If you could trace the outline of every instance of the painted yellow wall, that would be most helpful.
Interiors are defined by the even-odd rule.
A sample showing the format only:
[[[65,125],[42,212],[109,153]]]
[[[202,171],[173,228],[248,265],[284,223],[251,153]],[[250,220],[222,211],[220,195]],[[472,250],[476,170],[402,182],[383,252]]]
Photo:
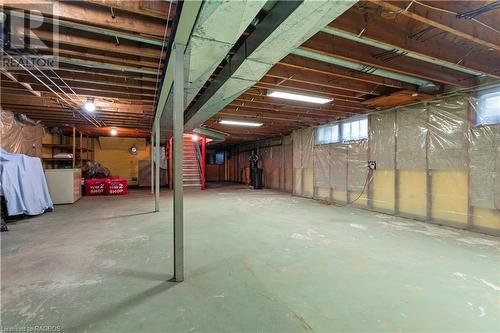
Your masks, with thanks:
[[[112,176],[119,176],[127,179],[130,185],[137,185],[138,171],[138,161],[150,159],[150,146],[146,144],[146,140],[142,138],[130,138],[108,137],[100,137],[95,147],[95,160],[110,169]],[[129,149],[134,144],[138,150],[138,154],[134,155],[130,154]]]
[[[426,208],[427,205],[426,200],[426,171],[404,170],[399,170],[399,211],[406,214],[423,217],[426,217],[427,213]]]
[[[480,227],[483,227],[493,229],[500,230],[500,211],[485,208],[481,208],[473,207],[473,215],[472,217],[473,225]]]
[[[372,200],[374,208],[384,209],[385,210],[394,211],[394,170],[376,170],[374,172],[372,184],[373,194],[373,198]]]
[[[468,173],[464,171],[438,170],[432,170],[432,218],[442,220],[466,224],[468,216]]]

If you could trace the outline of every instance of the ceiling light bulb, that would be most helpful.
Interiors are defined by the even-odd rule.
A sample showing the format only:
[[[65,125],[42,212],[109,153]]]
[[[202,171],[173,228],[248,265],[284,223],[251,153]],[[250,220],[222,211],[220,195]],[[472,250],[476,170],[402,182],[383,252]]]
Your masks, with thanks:
[[[114,136],[116,136],[118,133],[116,129],[111,129],[110,134]]]
[[[267,94],[267,96],[280,98],[298,101],[314,103],[321,104],[329,103],[329,102],[333,101],[333,99],[321,97],[299,94],[288,92],[269,90]]]
[[[219,123],[225,125],[247,126],[252,127],[259,127],[263,125],[263,123],[254,122],[250,122],[233,120],[220,120]]]
[[[93,101],[88,100],[84,105],[85,110],[89,112],[94,112],[96,109],[96,107]]]

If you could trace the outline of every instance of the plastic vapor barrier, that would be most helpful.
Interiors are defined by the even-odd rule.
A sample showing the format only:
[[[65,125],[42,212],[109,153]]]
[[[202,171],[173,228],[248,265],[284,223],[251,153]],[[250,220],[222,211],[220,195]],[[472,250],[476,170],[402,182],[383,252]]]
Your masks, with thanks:
[[[328,144],[314,144],[314,128],[296,130],[292,133],[293,147],[293,194],[339,204],[349,203],[356,206],[378,211],[456,227],[473,229],[492,234],[500,235],[500,125],[480,125],[481,116],[476,98],[460,95],[408,106],[399,107],[388,111],[370,114],[368,139],[357,141]],[[377,169],[370,172],[367,166],[370,160],[376,161]]]
[[[314,128],[306,128],[295,131],[292,134],[293,148],[293,194],[311,198],[313,197],[314,188],[313,179],[313,158],[314,154],[313,150],[314,144]]]
[[[7,151],[13,153],[23,154],[35,157],[42,157],[42,141],[44,130],[42,125],[34,125],[22,123],[16,120],[13,113],[4,109],[0,109],[0,123],[1,135],[0,139],[1,147]]]
[[[257,154],[259,158],[258,163],[258,167],[263,169],[263,186],[267,188],[291,192],[292,190],[292,163],[293,149],[291,137],[285,136],[276,141],[272,139],[265,140],[248,145],[242,145],[235,147],[231,150],[231,157],[228,161],[228,165],[229,173],[228,180],[248,184],[250,171],[249,164],[250,151],[253,149]]]

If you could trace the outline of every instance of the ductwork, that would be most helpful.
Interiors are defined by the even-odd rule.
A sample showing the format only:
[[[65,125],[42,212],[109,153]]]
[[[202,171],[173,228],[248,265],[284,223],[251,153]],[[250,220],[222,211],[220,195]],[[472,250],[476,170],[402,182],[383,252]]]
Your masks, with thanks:
[[[269,70],[275,64],[309,38],[352,6],[357,1],[328,1],[307,0],[299,2],[283,1],[277,3],[266,17],[257,26],[255,30],[247,39],[248,43],[244,44],[228,62],[230,68],[224,68],[221,72],[223,81],[216,82],[217,90],[208,88],[205,92],[185,115],[186,130],[190,131],[202,124],[240,95],[259,81]],[[281,24],[276,26],[276,19],[282,19]],[[287,17],[282,18],[285,12]]]
[[[191,102],[217,67],[232,48],[266,3],[266,0],[248,0],[240,1],[205,1],[198,17],[186,51],[185,63],[188,70],[187,74],[186,91],[186,106]]]
[[[212,74],[241,36],[267,2],[266,0],[248,0],[244,1],[204,1],[195,23],[186,49],[184,62],[186,71],[185,91],[186,95],[185,105],[189,105]],[[163,112],[161,120],[161,137],[163,141],[171,135],[172,112]],[[166,104],[165,110],[172,110],[172,102],[171,95],[169,95]]]
[[[187,45],[202,5],[202,0],[193,0],[179,3],[177,6],[177,11],[172,29],[173,39],[170,40],[166,50],[166,65],[163,70],[161,83],[159,87],[158,98],[155,111],[155,117],[152,132],[154,132],[155,126],[158,122],[160,125],[160,132],[161,142],[164,143],[167,138],[167,130],[172,127],[172,122],[167,124],[166,117],[172,118],[173,102],[171,93],[173,82],[174,57],[171,51],[175,43]]]
[[[225,141],[225,138],[230,135],[228,134],[220,131],[205,127],[200,127],[202,128],[195,128],[192,132],[206,137],[212,139],[212,143],[217,143]]]

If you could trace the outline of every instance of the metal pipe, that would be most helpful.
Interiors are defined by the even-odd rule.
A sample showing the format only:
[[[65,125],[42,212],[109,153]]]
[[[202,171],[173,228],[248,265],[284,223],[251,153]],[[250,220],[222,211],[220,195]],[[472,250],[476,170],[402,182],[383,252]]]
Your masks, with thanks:
[[[392,45],[358,36],[342,30],[333,28],[327,26],[320,31],[346,39],[361,43],[367,45],[390,51],[396,49]],[[408,52],[405,56],[430,63],[437,64],[448,68],[466,73],[473,75],[483,75],[483,73],[465,68],[461,66],[429,56],[424,55],[404,50]]]
[[[342,59],[332,56],[321,54],[307,50],[299,49],[295,49],[290,53],[297,55],[320,61],[355,70],[362,71],[366,66],[358,63]],[[424,89],[433,90],[437,89],[438,87],[436,84],[430,81],[398,73],[377,68],[373,68],[373,71],[369,72],[371,74],[417,85]]]
[[[174,69],[173,92],[173,152],[174,198],[174,280],[180,282],[184,280],[183,234],[183,141],[184,117],[184,55],[185,45],[175,43],[173,51],[174,53]]]

